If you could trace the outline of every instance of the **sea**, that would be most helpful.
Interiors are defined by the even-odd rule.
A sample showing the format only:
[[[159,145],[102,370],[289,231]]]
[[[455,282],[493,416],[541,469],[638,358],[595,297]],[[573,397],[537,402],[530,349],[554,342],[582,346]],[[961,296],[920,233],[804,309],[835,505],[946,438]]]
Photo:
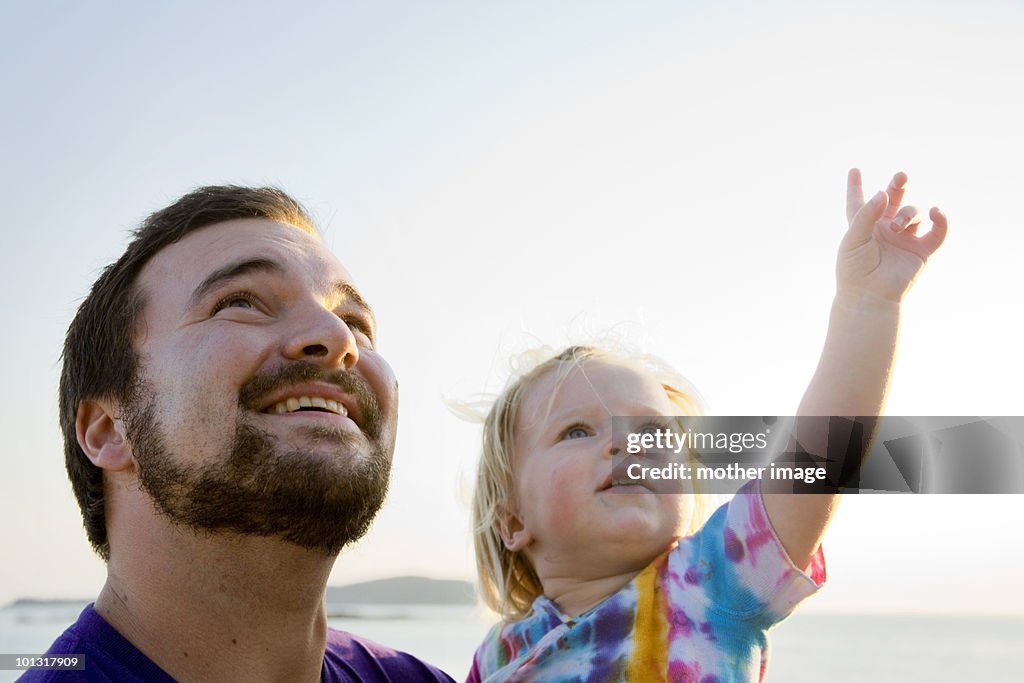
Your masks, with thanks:
[[[772,630],[768,681],[783,683],[830,683],[927,681],[932,683],[975,682],[995,683],[1023,681],[1021,670],[1024,657],[1024,617],[969,615],[943,616],[896,614],[831,615],[798,613]],[[405,650],[444,669],[458,681],[463,680],[469,668],[473,651],[495,619],[481,609],[468,606],[391,605],[343,609],[344,616],[330,617],[329,625]],[[0,653],[40,654],[77,616],[86,603],[20,604],[0,609]],[[0,681],[14,681],[20,673],[16,671],[0,671]]]

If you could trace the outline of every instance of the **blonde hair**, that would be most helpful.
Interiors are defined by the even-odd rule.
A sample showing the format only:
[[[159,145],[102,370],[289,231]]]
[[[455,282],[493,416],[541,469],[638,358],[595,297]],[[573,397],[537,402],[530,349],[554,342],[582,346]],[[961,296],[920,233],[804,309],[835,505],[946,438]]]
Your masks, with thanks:
[[[534,600],[543,593],[542,583],[525,553],[507,549],[501,535],[501,526],[515,505],[516,495],[514,468],[515,428],[524,398],[531,387],[541,378],[553,370],[557,370],[559,384],[588,360],[627,358],[636,362],[660,381],[669,398],[685,415],[696,416],[703,414],[703,399],[693,386],[681,375],[661,360],[647,354],[620,354],[596,347],[579,345],[554,353],[547,349],[539,349],[523,353],[507,384],[490,406],[483,423],[482,448],[473,500],[473,536],[480,591],[486,605],[510,621],[527,616]],[[695,496],[695,511],[688,534],[701,524],[700,496]]]

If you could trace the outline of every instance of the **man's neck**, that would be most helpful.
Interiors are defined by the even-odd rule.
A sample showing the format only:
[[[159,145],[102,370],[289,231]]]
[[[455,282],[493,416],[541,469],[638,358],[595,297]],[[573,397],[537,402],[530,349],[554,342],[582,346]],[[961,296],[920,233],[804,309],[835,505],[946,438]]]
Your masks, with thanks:
[[[333,558],[275,539],[218,535],[199,537],[166,528],[175,536],[172,543],[166,535],[157,543],[113,545],[126,551],[111,553],[107,581],[95,603],[97,612],[148,657],[177,680],[252,680],[319,681],[327,633],[323,597]]]

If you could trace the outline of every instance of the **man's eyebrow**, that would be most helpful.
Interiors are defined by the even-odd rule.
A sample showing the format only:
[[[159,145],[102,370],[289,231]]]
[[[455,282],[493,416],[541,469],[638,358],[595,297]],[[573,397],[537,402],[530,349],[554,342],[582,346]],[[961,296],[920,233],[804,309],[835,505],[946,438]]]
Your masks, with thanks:
[[[361,310],[370,317],[376,328],[376,319],[372,309],[366,301],[352,285],[344,281],[337,281],[334,285],[334,290],[336,294],[353,303]]]
[[[283,271],[282,265],[270,259],[257,257],[240,260],[229,264],[215,271],[205,278],[201,284],[194,290],[190,298],[188,308],[192,309],[198,306],[209,293],[229,281],[254,272],[279,273]]]

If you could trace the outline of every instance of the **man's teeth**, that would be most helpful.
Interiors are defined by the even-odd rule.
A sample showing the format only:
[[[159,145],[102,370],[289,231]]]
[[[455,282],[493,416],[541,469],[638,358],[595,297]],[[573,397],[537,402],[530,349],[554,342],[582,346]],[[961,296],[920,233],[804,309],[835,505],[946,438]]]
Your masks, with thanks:
[[[279,402],[273,407],[273,411],[277,414],[281,414],[298,411],[302,408],[319,408],[343,416],[347,416],[347,410],[344,405],[333,400],[325,399],[321,397],[300,396],[286,399],[287,400]]]

